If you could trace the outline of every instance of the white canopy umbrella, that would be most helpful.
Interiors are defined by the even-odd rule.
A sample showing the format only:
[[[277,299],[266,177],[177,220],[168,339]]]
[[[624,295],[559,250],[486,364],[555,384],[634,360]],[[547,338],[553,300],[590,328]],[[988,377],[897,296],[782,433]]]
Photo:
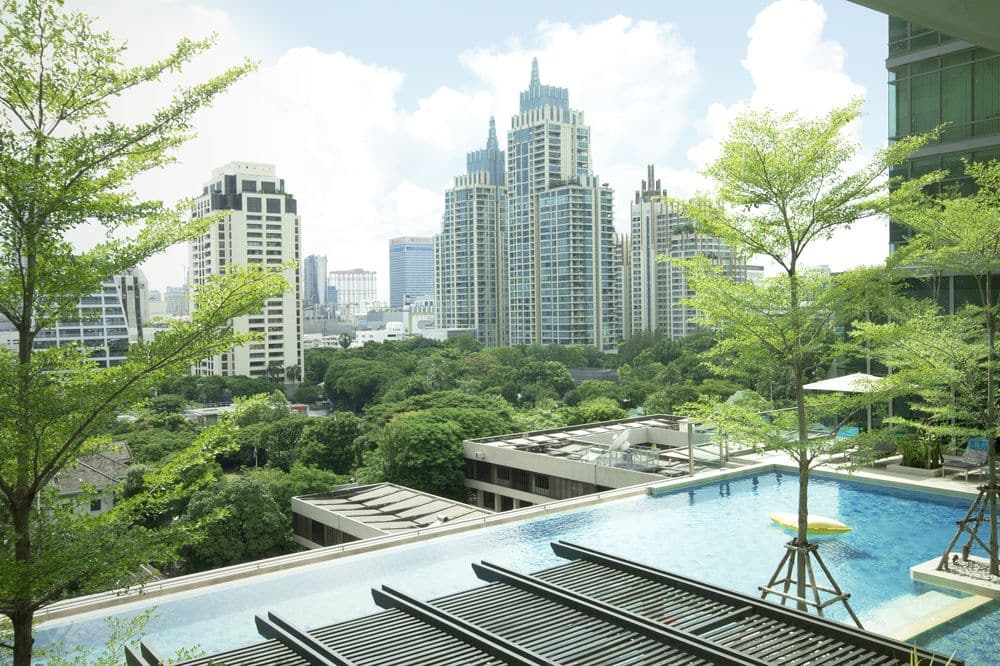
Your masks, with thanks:
[[[818,381],[803,385],[804,390],[817,391],[851,393],[873,393],[874,385],[884,378],[864,373],[854,373],[847,375]],[[872,412],[870,401],[866,410],[867,430],[872,431]]]
[[[874,386],[882,377],[875,376],[863,373],[855,373],[847,375],[818,381],[803,385],[803,389],[815,391],[853,393],[869,393],[873,392]]]

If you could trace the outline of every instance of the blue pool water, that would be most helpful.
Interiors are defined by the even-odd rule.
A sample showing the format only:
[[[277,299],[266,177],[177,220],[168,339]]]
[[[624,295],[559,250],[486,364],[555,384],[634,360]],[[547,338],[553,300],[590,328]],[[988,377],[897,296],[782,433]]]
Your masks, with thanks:
[[[560,563],[547,544],[560,538],[752,594],[767,580],[783,554],[788,535],[769,521],[767,513],[795,510],[798,477],[771,473],[716,482],[655,497],[636,497],[304,567],[119,608],[116,617],[132,616],[151,606],[157,606],[157,618],[148,627],[147,640],[164,655],[196,645],[207,654],[261,640],[254,630],[253,614],[272,610],[305,627],[319,626],[377,611],[369,590],[384,583],[425,600],[480,584],[469,564],[486,560],[527,572]],[[820,552],[842,588],[852,593],[852,604],[867,628],[877,630],[900,608],[911,611],[929,587],[910,581],[908,567],[940,554],[952,535],[955,521],[964,516],[970,500],[879,487],[865,483],[813,478],[810,490],[810,512],[834,517],[854,528],[850,533],[822,543]],[[918,638],[919,645],[958,656],[973,666],[1000,663],[1000,604],[993,603],[976,612],[974,622],[957,622]],[[47,623],[37,634],[39,645],[62,640],[66,645],[103,646],[108,632],[103,615]]]

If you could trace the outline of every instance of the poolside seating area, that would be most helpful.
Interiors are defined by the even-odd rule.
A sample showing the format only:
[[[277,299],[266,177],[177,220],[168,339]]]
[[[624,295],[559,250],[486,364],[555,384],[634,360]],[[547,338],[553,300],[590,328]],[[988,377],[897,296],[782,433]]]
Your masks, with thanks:
[[[964,474],[964,479],[968,480],[970,472],[978,472],[981,477],[988,462],[989,452],[989,442],[986,438],[978,437],[969,439],[965,450],[962,456],[948,455],[943,456],[944,460],[942,466],[946,472],[950,470]]]

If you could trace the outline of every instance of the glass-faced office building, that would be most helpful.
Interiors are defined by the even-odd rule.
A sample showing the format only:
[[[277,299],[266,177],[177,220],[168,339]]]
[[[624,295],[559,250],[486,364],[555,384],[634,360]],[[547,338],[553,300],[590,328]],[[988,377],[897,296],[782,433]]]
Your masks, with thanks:
[[[535,60],[528,89],[520,94],[520,112],[514,117],[508,135],[507,168],[507,207],[509,344],[572,344],[593,345],[612,352],[621,336],[621,263],[616,254],[616,239],[613,222],[613,193],[591,171],[590,132],[581,111],[570,109],[567,89],[541,84]]]
[[[917,177],[939,169],[947,170],[948,175],[940,187],[953,187],[963,193],[971,193],[974,184],[965,174],[963,160],[976,162],[1000,159],[1000,53],[948,36],[894,16],[890,16],[887,66],[889,83],[889,140],[893,141],[908,135],[930,131],[942,124],[941,138],[914,153],[908,161],[893,170],[892,175],[907,178]],[[946,275],[938,280],[915,287],[917,295],[936,296],[945,309],[953,309],[967,302],[979,302],[979,291],[971,276]],[[907,230],[900,225],[890,223],[890,250],[895,250],[906,240]]]
[[[433,294],[433,248],[432,239],[428,237],[415,237],[410,236],[390,239],[389,244],[390,292],[390,307],[398,308],[408,304],[416,298]]]

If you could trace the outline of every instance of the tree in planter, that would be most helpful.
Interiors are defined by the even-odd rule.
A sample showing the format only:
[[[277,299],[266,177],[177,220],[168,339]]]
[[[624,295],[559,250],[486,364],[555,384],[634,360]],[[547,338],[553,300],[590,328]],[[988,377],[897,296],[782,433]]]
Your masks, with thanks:
[[[787,451],[799,469],[798,529],[764,595],[783,585],[785,602],[789,588],[800,610],[819,605],[819,589],[809,582],[813,559],[818,560],[817,546],[808,540],[808,475],[825,449],[835,445],[833,436],[820,441],[810,436],[809,424],[831,399],[823,397],[812,410],[803,387],[814,374],[824,374],[832,359],[836,328],[854,315],[848,308],[864,281],[849,275],[832,278],[803,268],[803,255],[813,243],[824,239],[862,219],[886,211],[891,203],[880,181],[886,171],[927,140],[916,136],[892,145],[855,172],[847,170],[859,147],[843,138],[846,127],[860,115],[860,100],[816,120],[804,120],[794,114],[779,115],[771,111],[749,111],[734,121],[719,157],[705,172],[717,188],[715,196],[699,196],[684,205],[701,233],[721,238],[740,256],[764,255],[777,264],[780,274],[761,285],[746,283],[734,284],[707,260],[687,262],[688,283],[695,293],[691,301],[702,325],[719,330],[721,339],[709,353],[716,372],[742,379],[764,372],[789,376],[793,398],[789,411],[776,412],[770,424],[754,413],[763,405],[710,405],[704,410],[723,430],[736,431],[748,442]],[[785,563],[789,566],[784,581],[777,580]],[[816,601],[807,601],[807,591]]]
[[[999,576],[997,504],[1000,498],[997,475],[997,444],[1000,433],[997,410],[997,371],[998,281],[995,272],[1000,262],[1000,160],[987,163],[966,164],[966,172],[978,185],[975,195],[961,197],[949,192],[939,196],[927,195],[920,182],[906,183],[900,188],[911,190],[906,205],[894,210],[894,220],[912,229],[913,237],[889,259],[894,269],[911,279],[929,279],[944,272],[966,276],[976,285],[971,302],[960,305],[953,314],[934,302],[927,302],[906,320],[882,325],[869,324],[858,330],[858,336],[869,341],[894,375],[885,390],[914,398],[910,408],[924,417],[917,422],[897,417],[893,421],[917,426],[938,439],[951,439],[963,444],[971,437],[985,437],[988,441],[988,481],[983,487],[947,551],[965,534],[970,538],[962,556],[968,557],[970,547],[978,541],[988,555],[991,575]],[[988,532],[988,543],[983,542],[978,533],[984,522]],[[949,552],[945,553],[938,568],[947,569]],[[944,173],[937,173],[927,178],[942,178]]]
[[[153,557],[167,556],[174,545],[166,533],[143,531],[124,508],[95,518],[58,510],[45,490],[58,473],[98,447],[93,437],[114,421],[114,409],[136,402],[167,377],[201,359],[250,340],[231,331],[231,318],[261,309],[266,299],[280,294],[287,286],[280,273],[261,269],[237,270],[217,277],[195,294],[196,309],[190,321],[176,324],[150,342],[134,345],[123,364],[103,370],[88,360],[83,350],[70,347],[34,349],[36,335],[59,320],[76,318],[79,300],[99,288],[104,279],[134,266],[171,245],[203,234],[214,219],[210,217],[184,222],[182,213],[158,202],[138,200],[129,187],[134,176],[170,162],[170,152],[192,134],[192,115],[253,68],[247,63],[199,84],[177,90],[173,99],[142,122],[132,126],[107,120],[108,104],[134,88],[181,68],[211,44],[183,39],[165,59],[146,66],[126,67],[119,61],[124,50],[107,34],[92,32],[89,17],[67,12],[54,0],[3,0],[0,6],[0,313],[10,320],[18,339],[16,351],[0,350],[0,611],[10,620],[14,634],[9,646],[15,666],[28,666],[32,653],[32,623],[36,610],[68,593],[106,589],[119,585],[123,575]],[[148,483],[149,492],[132,498],[122,507],[139,507],[173,491],[172,480],[186,467],[199,464],[227,441],[208,428],[190,450],[176,454]],[[66,236],[88,219],[113,238],[120,231],[134,231],[131,240],[107,240],[86,251],[74,250]]]

